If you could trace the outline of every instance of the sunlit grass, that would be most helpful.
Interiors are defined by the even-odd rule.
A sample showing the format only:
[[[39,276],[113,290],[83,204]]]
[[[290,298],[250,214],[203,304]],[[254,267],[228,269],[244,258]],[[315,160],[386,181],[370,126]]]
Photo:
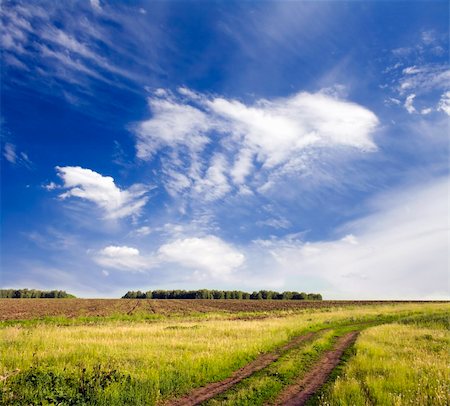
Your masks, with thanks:
[[[266,404],[275,398],[284,388],[306,372],[309,367],[318,359],[323,352],[331,348],[336,336],[344,333],[333,330],[326,330],[311,342],[304,343],[297,348],[292,349],[266,368],[254,374],[226,392],[205,403],[205,405],[210,406],[224,405],[231,406],[254,406]]]
[[[320,404],[325,405],[413,405],[421,406],[425,405],[442,406],[450,404],[450,398],[448,390],[450,384],[448,364],[450,360],[449,355],[450,335],[447,329],[441,328],[434,321],[435,328],[423,327],[412,324],[408,325],[391,324],[374,327],[363,332],[358,339],[355,346],[356,354],[344,367],[342,376],[338,378],[321,399]]]
[[[396,317],[434,312],[448,313],[448,304],[391,304],[385,305],[303,311],[298,314],[257,319],[198,318],[189,316],[188,321],[166,318],[149,322],[136,320],[110,320],[106,322],[70,325],[41,322],[29,325],[8,326],[0,329],[0,375],[9,377],[2,381],[1,403],[8,404],[52,403],[69,404],[68,399],[90,399],[91,404],[154,404],[160,400],[184,394],[194,387],[225,378],[261,353],[271,350],[301,333],[346,322],[383,321]]]

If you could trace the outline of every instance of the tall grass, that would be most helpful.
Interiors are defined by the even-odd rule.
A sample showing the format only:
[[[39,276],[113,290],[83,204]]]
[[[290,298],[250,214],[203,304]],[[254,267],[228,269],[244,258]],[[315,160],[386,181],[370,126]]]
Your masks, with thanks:
[[[263,319],[240,320],[191,318],[187,321],[163,319],[150,322],[141,321],[113,320],[96,324],[57,325],[53,322],[28,325],[6,326],[0,330],[0,374],[3,378],[0,383],[0,404],[91,404],[106,405],[139,404],[152,405],[163,399],[185,394],[192,388],[223,379],[258,355],[284,343],[294,336],[304,332],[349,322],[368,321],[380,322],[394,318],[418,315],[433,312],[448,312],[449,306],[445,304],[403,304],[309,311],[284,317],[267,317]]]
[[[296,348],[292,349],[266,368],[256,373],[245,379],[229,390],[205,403],[206,406],[216,406],[220,405],[235,406],[254,406],[266,404],[274,399],[284,388],[306,372],[309,367],[317,360],[324,351],[331,348],[336,336],[343,333],[335,330],[326,330],[317,338],[311,342],[307,342]]]
[[[359,337],[355,346],[356,355],[350,359],[343,369],[343,373],[325,393],[319,403],[323,405],[383,405],[387,406],[404,405],[424,406],[422,405],[442,406],[450,404],[450,396],[448,390],[450,386],[450,381],[448,372],[450,335],[447,329],[439,328],[435,318],[433,322],[434,328],[424,327],[419,323],[405,325],[395,324],[377,326],[364,331]]]

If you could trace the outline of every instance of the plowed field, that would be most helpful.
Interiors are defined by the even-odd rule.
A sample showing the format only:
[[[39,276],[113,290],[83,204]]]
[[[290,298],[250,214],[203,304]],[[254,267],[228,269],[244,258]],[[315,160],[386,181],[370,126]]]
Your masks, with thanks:
[[[238,300],[193,300],[185,299],[181,300],[129,299],[0,299],[0,320],[22,320],[54,316],[62,316],[72,318],[83,316],[98,316],[102,317],[120,314],[127,315],[142,313],[167,315],[168,314],[188,314],[198,312],[202,313],[219,312],[231,313],[252,312],[293,311],[331,307],[344,307],[395,303],[393,302],[369,301],[318,301]],[[407,302],[394,302],[398,303],[409,303]]]

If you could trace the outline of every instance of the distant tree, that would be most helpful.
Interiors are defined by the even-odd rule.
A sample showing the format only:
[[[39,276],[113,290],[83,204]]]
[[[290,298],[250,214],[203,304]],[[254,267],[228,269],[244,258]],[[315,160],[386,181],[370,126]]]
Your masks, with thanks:
[[[0,289],[0,298],[13,298],[17,299],[22,298],[22,299],[33,298],[74,298],[75,296],[67,293],[67,292],[60,290],[44,291],[33,289],[28,289]]]
[[[307,294],[303,292],[286,291],[281,293],[275,291],[265,290],[255,291],[251,293],[236,290],[230,291],[201,289],[197,290],[156,290],[144,292],[140,291],[128,291],[122,298],[135,299],[151,299],[217,299],[254,300],[322,300],[321,294],[311,293]],[[41,293],[27,290],[22,291],[4,290],[0,294],[4,297],[14,297],[23,295],[18,297],[32,297]],[[62,297],[65,292],[61,291],[42,292],[43,297]]]

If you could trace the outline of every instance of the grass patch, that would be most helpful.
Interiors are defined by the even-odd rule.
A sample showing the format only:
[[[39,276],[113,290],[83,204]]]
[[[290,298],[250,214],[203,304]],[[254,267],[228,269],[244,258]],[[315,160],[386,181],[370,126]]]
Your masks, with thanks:
[[[284,388],[303,376],[322,355],[326,351],[332,349],[337,339],[347,333],[363,326],[359,325],[353,325],[349,325],[327,330],[320,332],[320,337],[311,342],[307,342],[281,356],[278,360],[262,370],[243,380],[231,389],[203,404],[208,406],[227,405],[234,405],[245,406],[270,404],[281,392]]]
[[[309,368],[320,356],[325,351],[331,348],[337,335],[335,330],[330,330],[322,333],[320,337],[312,342],[306,343],[297,348],[291,350],[279,358],[278,360],[262,370],[245,379],[231,389],[220,395],[204,403],[206,406],[229,405],[237,405],[241,406],[248,405],[263,405],[272,400],[288,385],[299,376],[305,373]]]
[[[397,324],[391,324],[374,327],[362,332],[355,346],[356,353],[343,368],[342,373],[322,394],[315,404],[326,405],[365,405],[369,404],[384,405],[427,405],[442,406],[450,404],[448,389],[450,382],[448,372],[448,350],[450,342],[450,333],[442,328],[429,328],[412,324],[405,325]],[[424,317],[423,321],[427,324],[427,318],[432,320],[434,317]]]

